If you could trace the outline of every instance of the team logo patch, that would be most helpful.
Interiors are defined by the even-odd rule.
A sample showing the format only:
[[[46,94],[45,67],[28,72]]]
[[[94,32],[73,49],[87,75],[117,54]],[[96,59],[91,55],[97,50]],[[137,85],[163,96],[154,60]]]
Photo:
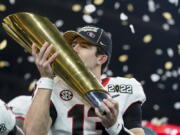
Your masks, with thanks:
[[[4,123],[1,123],[0,126],[0,134],[1,134],[5,133],[7,129]]]
[[[73,93],[69,90],[62,90],[60,93],[61,100],[62,99],[66,101],[68,101],[72,99],[73,97]]]
[[[92,38],[95,38],[95,34],[92,32],[87,32],[87,35]]]

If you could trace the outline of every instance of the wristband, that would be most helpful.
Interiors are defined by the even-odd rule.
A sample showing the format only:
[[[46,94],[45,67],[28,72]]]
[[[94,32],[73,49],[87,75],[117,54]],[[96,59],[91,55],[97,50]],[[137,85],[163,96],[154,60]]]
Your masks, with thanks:
[[[118,135],[122,128],[122,124],[120,124],[117,120],[116,123],[112,126],[109,128],[105,128],[109,135]]]
[[[45,77],[40,78],[37,82],[37,89],[48,89],[52,90],[53,88],[53,79]]]

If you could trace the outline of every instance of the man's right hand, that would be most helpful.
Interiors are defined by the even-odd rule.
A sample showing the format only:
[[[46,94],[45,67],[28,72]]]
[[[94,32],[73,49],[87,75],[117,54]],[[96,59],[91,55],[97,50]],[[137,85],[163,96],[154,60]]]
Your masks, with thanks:
[[[40,73],[41,77],[45,77],[52,78],[54,77],[54,74],[52,69],[51,64],[56,58],[58,56],[58,52],[54,52],[54,53],[51,52],[53,52],[53,47],[52,43],[51,45],[48,43],[46,41],[40,49],[39,53],[37,53],[37,49],[34,43],[32,46],[32,55],[34,58],[35,63]],[[53,54],[50,57],[50,53],[51,53]]]

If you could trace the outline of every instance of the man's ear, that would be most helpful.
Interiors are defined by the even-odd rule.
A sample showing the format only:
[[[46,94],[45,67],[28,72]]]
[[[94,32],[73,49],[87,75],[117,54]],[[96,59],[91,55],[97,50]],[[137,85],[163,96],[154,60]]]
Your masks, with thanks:
[[[101,65],[105,63],[108,59],[108,56],[106,55],[99,55],[97,60],[98,64],[102,64]]]

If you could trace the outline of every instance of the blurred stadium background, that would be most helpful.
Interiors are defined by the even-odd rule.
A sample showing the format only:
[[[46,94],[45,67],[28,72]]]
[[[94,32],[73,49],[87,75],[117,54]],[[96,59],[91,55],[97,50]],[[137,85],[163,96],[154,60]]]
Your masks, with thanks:
[[[147,96],[147,100],[143,107],[143,119],[158,124],[166,123],[180,125],[180,5],[179,0],[107,0],[0,0],[0,22],[2,22],[3,18],[12,13],[19,12],[33,12],[49,18],[58,28],[62,32],[88,24],[96,25],[102,27],[112,35],[113,43],[113,53],[111,63],[105,75],[108,76],[115,76],[134,77],[142,83],[145,92]],[[14,97],[23,94],[30,95],[35,81],[40,77],[31,56],[26,52],[4,32],[2,26],[0,26],[0,98],[7,102]]]

